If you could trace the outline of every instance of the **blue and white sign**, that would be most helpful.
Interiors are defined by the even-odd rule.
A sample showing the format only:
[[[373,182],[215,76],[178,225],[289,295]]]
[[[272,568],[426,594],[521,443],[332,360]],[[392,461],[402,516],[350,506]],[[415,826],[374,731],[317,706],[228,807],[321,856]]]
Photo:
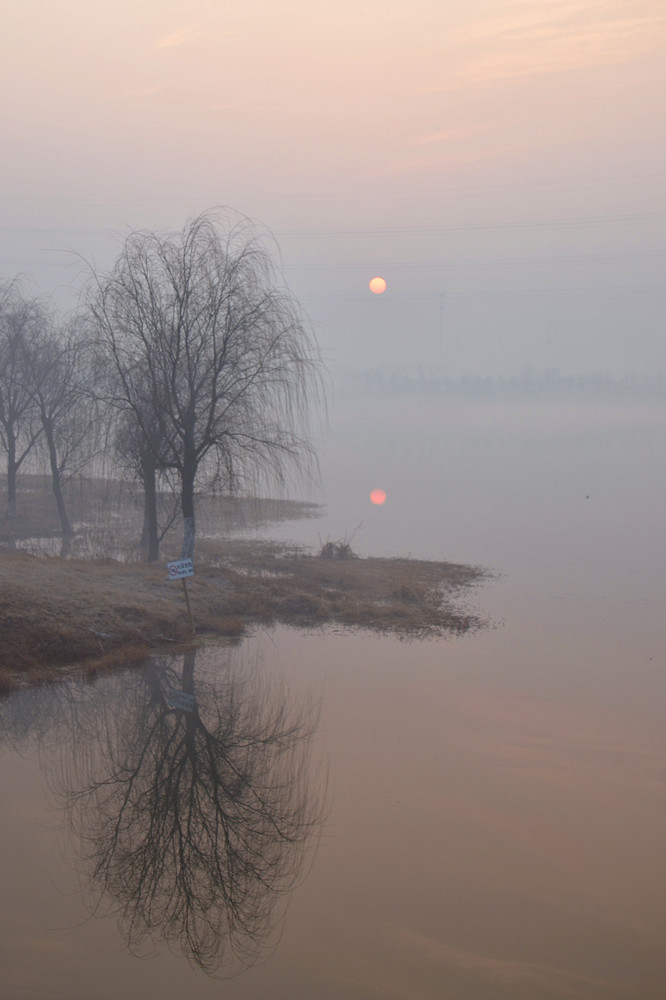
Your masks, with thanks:
[[[172,580],[177,579],[194,576],[193,559],[182,559],[167,563],[168,578]]]

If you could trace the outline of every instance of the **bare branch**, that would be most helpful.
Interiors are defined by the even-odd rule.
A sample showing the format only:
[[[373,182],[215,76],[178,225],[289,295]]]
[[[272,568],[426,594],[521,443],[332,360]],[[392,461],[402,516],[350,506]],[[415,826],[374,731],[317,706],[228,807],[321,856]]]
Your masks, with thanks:
[[[323,399],[320,355],[308,322],[290,293],[279,284],[273,261],[248,219],[234,219],[223,234],[220,218],[208,213],[192,220],[179,234],[136,232],[127,237],[113,270],[106,276],[93,275],[89,301],[100,342],[116,372],[118,390],[124,405],[133,411],[136,423],[159,467],[177,470],[180,482],[180,499],[186,539],[183,555],[191,557],[194,544],[194,497],[204,478],[232,487],[261,479],[281,484],[316,467],[309,441],[308,416],[310,405]]]

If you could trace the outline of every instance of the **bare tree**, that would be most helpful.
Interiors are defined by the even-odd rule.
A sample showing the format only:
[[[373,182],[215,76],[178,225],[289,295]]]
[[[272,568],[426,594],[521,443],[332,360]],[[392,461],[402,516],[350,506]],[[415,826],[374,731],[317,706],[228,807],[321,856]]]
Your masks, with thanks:
[[[195,543],[195,492],[221,485],[231,491],[262,480],[283,483],[292,472],[304,472],[312,458],[307,431],[308,404],[321,393],[320,358],[306,319],[292,296],[277,284],[273,260],[248,220],[236,221],[224,235],[212,214],[205,214],[188,223],[180,234],[137,232],[128,237],[110,274],[93,276],[90,304],[101,342],[116,369],[124,403],[132,409],[144,439],[159,466],[177,471],[184,529],[182,557],[192,557]]]
[[[41,426],[43,443],[48,457],[53,491],[61,524],[64,551],[66,552],[73,533],[63,493],[63,485],[90,461],[94,452],[92,439],[97,429],[96,408],[94,393],[95,371],[92,354],[74,323],[60,326],[53,317],[45,317],[42,326],[25,345],[25,373],[23,385],[32,399]]]
[[[117,369],[107,350],[98,351],[94,354],[97,371],[94,392],[98,405],[106,417],[107,447],[120,467],[115,472],[123,472],[140,484],[143,492],[143,523],[140,545],[146,552],[147,561],[156,561],[159,555],[159,542],[176,519],[178,510],[172,474],[169,478],[161,456],[164,452],[160,422],[155,416],[155,409],[149,401],[150,387],[146,384],[144,392],[138,392],[134,409],[128,405]],[[159,487],[167,485],[168,503],[164,505],[165,494]],[[136,411],[140,407],[143,419],[138,421]],[[160,524],[159,512],[164,515]]]
[[[20,469],[35,443],[41,431],[41,425],[36,418],[33,398],[25,383],[25,348],[39,328],[41,320],[41,311],[36,301],[25,298],[15,281],[0,289],[0,440],[6,452],[7,460],[7,519],[15,519],[16,513],[17,477]]]

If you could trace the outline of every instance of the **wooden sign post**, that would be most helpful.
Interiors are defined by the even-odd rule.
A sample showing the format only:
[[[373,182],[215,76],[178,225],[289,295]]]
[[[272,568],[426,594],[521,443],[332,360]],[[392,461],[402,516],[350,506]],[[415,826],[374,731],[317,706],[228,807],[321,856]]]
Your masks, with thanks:
[[[186,578],[194,575],[193,559],[182,559],[167,563],[168,578],[171,580],[181,579],[189,618],[192,636],[195,636],[195,627],[192,615],[186,581]]]

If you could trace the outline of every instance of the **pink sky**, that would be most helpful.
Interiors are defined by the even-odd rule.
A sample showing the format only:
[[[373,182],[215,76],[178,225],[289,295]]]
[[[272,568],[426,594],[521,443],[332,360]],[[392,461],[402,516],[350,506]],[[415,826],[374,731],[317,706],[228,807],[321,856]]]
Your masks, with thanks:
[[[344,309],[379,268],[390,271],[394,310],[388,332],[398,364],[407,315],[431,326],[437,318],[422,296],[446,293],[462,339],[489,319],[455,312],[456,296],[485,299],[502,290],[543,294],[543,288],[590,290],[651,288],[643,351],[648,368],[666,365],[658,334],[663,308],[666,51],[666,9],[660,0],[470,0],[464,5],[446,0],[342,0],[338,3],[250,0],[233,6],[205,0],[120,0],[104,7],[82,0],[10,0],[3,19],[2,91],[5,98],[0,267],[3,273],[31,272],[40,287],[76,281],[61,274],[56,251],[67,248],[104,260],[115,252],[109,240],[95,243],[91,232],[148,227],[180,228],[188,216],[222,203],[258,218],[278,234],[289,278],[302,296],[338,361],[354,346],[330,332],[339,323],[360,331],[378,318],[365,315],[365,299],[350,320]],[[601,318],[589,352],[581,351],[579,367],[592,367],[605,320]],[[620,326],[612,332],[619,368],[629,366]],[[517,343],[512,366],[540,361]],[[502,331],[532,322],[539,310],[505,321]],[[548,278],[533,260],[562,258]],[[542,329],[566,324],[562,309]],[[459,362],[472,367],[484,355],[482,349]],[[589,328],[589,310],[578,322],[580,332]],[[402,232],[389,236],[371,232],[392,227]],[[424,342],[424,362],[437,360]],[[320,236],[285,236],[314,229]]]

